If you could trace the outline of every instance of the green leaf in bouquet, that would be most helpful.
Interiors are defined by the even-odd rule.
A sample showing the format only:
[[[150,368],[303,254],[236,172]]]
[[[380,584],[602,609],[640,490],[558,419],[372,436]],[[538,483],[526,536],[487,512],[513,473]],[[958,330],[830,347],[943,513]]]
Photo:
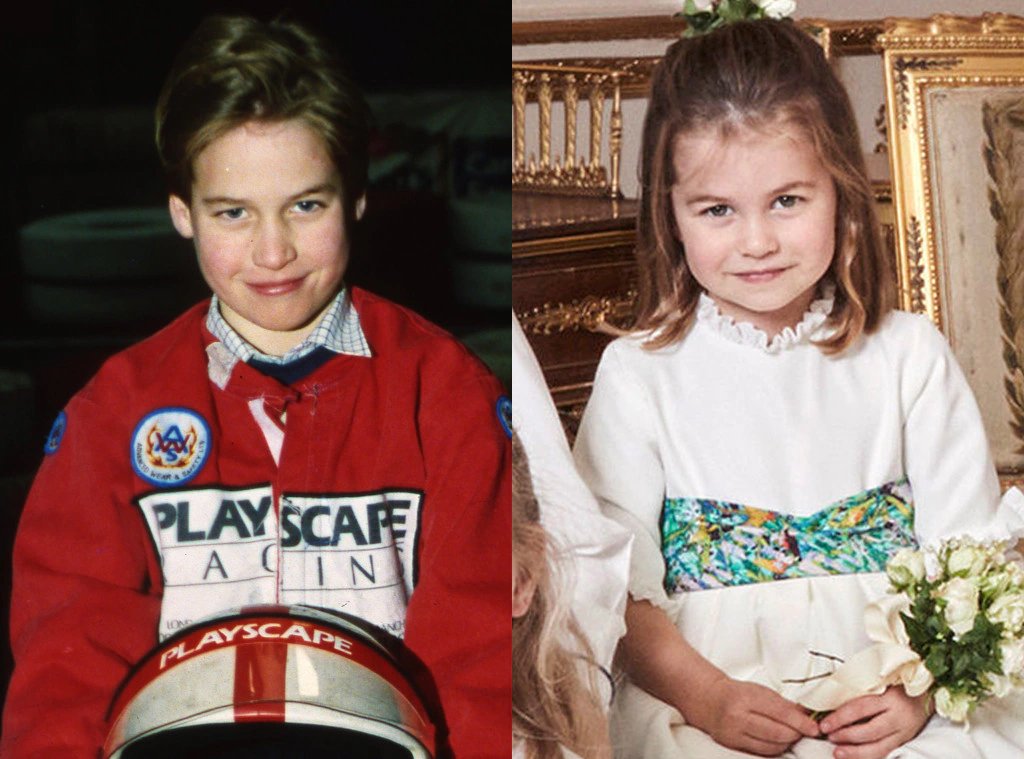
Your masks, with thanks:
[[[916,618],[901,611],[900,617],[903,621],[904,627],[907,633],[912,649],[920,655],[925,648],[930,638],[928,631],[925,625],[920,622]]]
[[[999,646],[1003,631],[1003,624],[991,622],[984,614],[979,613],[976,617],[974,627],[960,639],[960,645],[971,653],[974,672],[978,673],[987,671],[996,672],[1001,672],[1001,654]]]
[[[924,619],[924,625],[926,637],[931,640],[943,640],[950,636],[951,632],[943,617],[934,614]]]
[[[963,646],[954,646],[950,652],[949,659],[951,663],[949,670],[949,675],[952,681],[959,683],[969,679],[975,665],[974,654],[971,649]]]
[[[949,664],[947,661],[947,652],[940,646],[936,646],[930,650],[924,660],[926,668],[930,671],[937,682],[945,682],[944,678],[950,670]]]

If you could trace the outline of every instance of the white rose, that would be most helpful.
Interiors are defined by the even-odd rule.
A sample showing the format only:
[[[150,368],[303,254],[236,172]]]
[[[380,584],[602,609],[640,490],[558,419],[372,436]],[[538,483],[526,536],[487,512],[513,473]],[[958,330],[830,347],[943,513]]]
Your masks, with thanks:
[[[1008,677],[1013,676],[1020,676],[1024,675],[1024,641],[1020,640],[1004,640],[999,643],[1002,667],[1002,674]]]
[[[946,687],[941,687],[936,691],[934,699],[936,711],[942,716],[954,722],[964,722],[972,704],[971,698],[967,694],[961,693],[951,693]]]
[[[1017,632],[1024,624],[1024,592],[1010,592],[995,598],[988,610],[987,617],[993,622],[1002,624],[1005,632]]]
[[[994,697],[1001,698],[1010,693],[1015,687],[1011,678],[1005,676],[991,675],[986,675],[983,680],[986,688]]]
[[[938,588],[936,592],[937,597],[944,606],[943,612],[945,620],[956,638],[972,629],[978,610],[978,588],[975,583],[961,577],[954,577]]]
[[[953,575],[969,576],[979,574],[984,570],[987,560],[987,554],[979,547],[969,543],[960,545],[951,551],[946,562],[949,573]]]
[[[980,578],[980,588],[987,597],[997,597],[1007,592],[1014,584],[1011,573],[1004,569],[999,571],[989,572]]]
[[[765,15],[771,18],[778,19],[789,17],[793,14],[796,8],[796,4],[795,0],[758,0],[757,4],[761,7]]]
[[[1024,589],[1024,566],[1016,561],[1011,561],[1004,565],[1002,570],[1006,575],[1010,583],[1020,588]]]
[[[886,567],[886,572],[893,586],[899,590],[915,585],[923,579],[925,574],[925,566],[922,552],[909,548],[903,548],[896,553],[888,563]]]

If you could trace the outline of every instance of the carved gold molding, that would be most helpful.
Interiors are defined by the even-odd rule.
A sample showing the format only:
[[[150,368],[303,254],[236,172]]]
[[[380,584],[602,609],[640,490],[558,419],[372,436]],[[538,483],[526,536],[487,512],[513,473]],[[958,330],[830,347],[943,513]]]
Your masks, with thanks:
[[[1024,444],[1024,343],[1015,337],[1024,318],[1024,303],[1012,281],[1024,281],[1024,267],[1019,264],[1021,252],[1014,247],[1024,214],[1015,184],[1022,169],[999,164],[1007,159],[1006,132],[999,134],[996,123],[982,120],[1000,99],[1012,104],[1014,112],[1003,126],[1018,130],[1024,94],[1024,17],[996,14],[958,18],[945,14],[923,19],[889,19],[879,40],[885,74],[901,307],[928,315],[949,337],[958,356],[963,352],[975,363],[977,377],[984,375],[986,384],[971,383],[981,405],[990,437],[996,435],[993,451],[1003,484],[1021,481]],[[1001,330],[1003,359],[975,353],[978,345],[957,343],[969,332],[960,333],[960,319],[971,298],[1000,299],[994,330]],[[972,240],[969,249],[944,214],[977,213],[987,208],[996,223],[995,240]],[[994,254],[1001,256],[994,281],[964,277],[969,257]],[[988,171],[987,182],[962,178],[964,163],[984,158]],[[946,192],[972,201],[960,211],[945,203]],[[992,378],[1002,387],[997,395],[988,390]],[[938,154],[938,145],[953,145],[949,153]],[[969,288],[990,285],[993,291],[975,292]],[[1005,373],[1000,377],[999,363],[1005,363]],[[1004,424],[1009,424],[1013,436],[1007,436]],[[956,223],[972,223],[961,217]],[[949,131],[963,128],[964,134]]]
[[[622,130],[620,70],[610,67],[575,66],[562,62],[521,62],[512,64],[513,144],[512,188],[535,192],[620,197],[619,179]],[[587,158],[577,157],[577,123],[579,98],[585,94],[589,116],[589,154]],[[526,153],[526,102],[535,100],[538,107],[538,156]],[[562,141],[563,156],[552,156],[552,108],[560,97],[563,106],[564,134]],[[608,167],[602,163],[602,150],[605,101],[610,98]]]
[[[1024,45],[1024,18],[1003,13],[986,13],[980,16],[968,17],[946,14],[936,14],[926,18],[890,18],[885,20],[885,28],[877,43],[887,50],[932,50],[953,48],[962,50],[979,49],[987,50],[1018,49]]]
[[[842,20],[818,18],[808,18],[799,20],[800,25],[812,33],[825,50],[827,57],[834,57],[878,54],[877,37],[883,30],[885,23],[881,20]]]
[[[624,322],[632,315],[637,293],[631,290],[621,295],[605,296],[588,296],[565,303],[547,303],[516,314],[525,333],[529,335],[550,335],[558,333],[585,331],[607,334],[619,334],[615,322]]]
[[[951,56],[926,59],[914,57],[907,58],[903,57],[895,58],[892,72],[895,104],[901,128],[906,128],[911,108],[909,79],[912,72],[938,71],[953,69],[963,63],[963,59]]]
[[[902,307],[928,314],[939,328],[943,326],[942,302],[931,174],[932,157],[926,118],[926,104],[929,93],[938,88],[1006,86],[1024,82],[1021,51],[1024,46],[1024,18],[1000,14],[986,14],[976,17],[958,17],[940,14],[924,19],[886,19],[884,33],[878,37],[886,76],[887,129],[892,153],[894,206]]]
[[[540,59],[525,61],[517,61],[515,65],[523,66],[530,65],[549,67],[553,69],[580,69],[605,71],[612,70],[617,71],[622,98],[630,98],[647,97],[649,89],[651,76],[655,67],[660,60],[660,56],[643,56],[641,57],[584,57],[557,59]],[[537,98],[528,92],[527,101],[533,101]]]
[[[667,15],[641,16],[583,19],[535,21],[520,21],[512,23],[512,45],[518,45],[563,42],[582,42],[636,39],[678,39],[686,25],[684,20]]]
[[[658,39],[669,41],[680,37],[686,26],[684,20],[667,15],[564,20],[522,21],[512,22],[512,45],[523,45],[572,42],[591,42],[621,40]],[[820,19],[811,18],[797,21],[803,26],[818,35],[829,55],[841,56],[874,54],[878,52],[876,38],[883,28],[884,21],[875,19],[854,20]]]

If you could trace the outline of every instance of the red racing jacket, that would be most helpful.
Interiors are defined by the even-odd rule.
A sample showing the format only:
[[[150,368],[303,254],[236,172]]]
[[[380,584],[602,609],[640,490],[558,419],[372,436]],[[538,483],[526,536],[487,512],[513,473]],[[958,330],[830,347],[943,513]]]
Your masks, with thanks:
[[[256,603],[305,604],[353,613],[402,638],[447,729],[449,750],[458,759],[510,756],[511,452],[501,386],[479,361],[441,329],[391,303],[356,288],[351,295],[373,357],[337,355],[289,388],[228,355],[204,327],[208,303],[198,305],[157,334],[110,359],[58,417],[19,526],[14,553],[11,637],[16,664],[3,717],[2,757],[95,758],[106,734],[106,711],[117,686],[132,666],[159,641],[208,614]]]

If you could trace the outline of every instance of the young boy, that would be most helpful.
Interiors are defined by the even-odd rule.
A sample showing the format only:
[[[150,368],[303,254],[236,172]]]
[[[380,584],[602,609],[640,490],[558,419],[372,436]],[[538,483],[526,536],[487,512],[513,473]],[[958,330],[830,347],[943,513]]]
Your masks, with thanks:
[[[506,401],[495,378],[449,335],[396,305],[343,283],[353,226],[364,212],[367,163],[367,114],[359,92],[336,68],[321,43],[295,24],[215,17],[204,22],[182,50],[162,91],[157,108],[157,143],[169,182],[171,218],[180,233],[194,240],[200,268],[214,294],[154,336],[111,359],[58,417],[22,519],[14,555],[12,643],[17,663],[5,709],[1,754],[5,757],[94,757],[105,736],[105,711],[120,680],[155,643],[212,612],[260,603],[305,604],[352,613],[398,636],[430,674],[452,754],[460,758],[510,755],[510,456]]]

